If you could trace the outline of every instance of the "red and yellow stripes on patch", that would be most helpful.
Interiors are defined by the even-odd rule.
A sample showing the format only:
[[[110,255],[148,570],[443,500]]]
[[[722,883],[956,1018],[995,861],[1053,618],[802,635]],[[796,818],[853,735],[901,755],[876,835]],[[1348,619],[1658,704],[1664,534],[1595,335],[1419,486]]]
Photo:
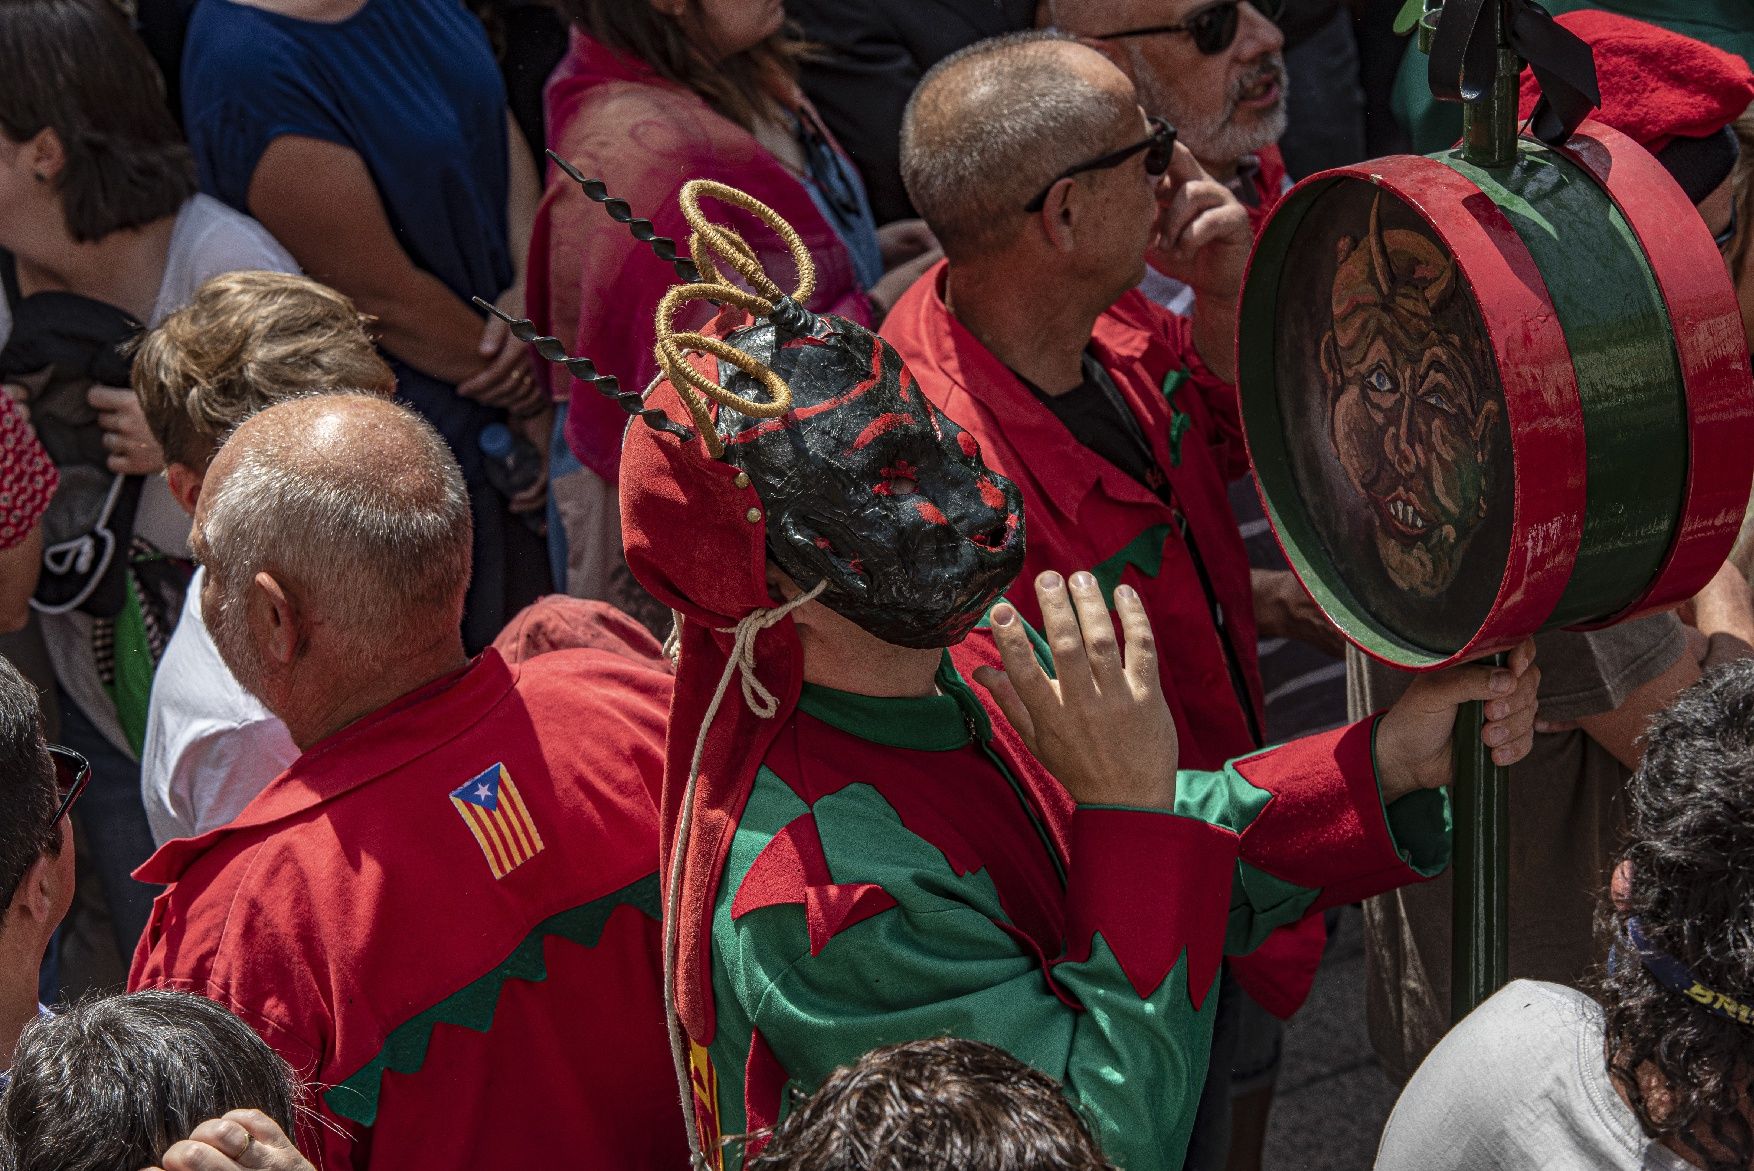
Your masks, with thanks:
[[[500,879],[542,851],[544,844],[535,822],[516,785],[502,764],[498,764],[450,796],[451,801],[481,849],[495,878]],[[468,798],[458,795],[469,791]]]

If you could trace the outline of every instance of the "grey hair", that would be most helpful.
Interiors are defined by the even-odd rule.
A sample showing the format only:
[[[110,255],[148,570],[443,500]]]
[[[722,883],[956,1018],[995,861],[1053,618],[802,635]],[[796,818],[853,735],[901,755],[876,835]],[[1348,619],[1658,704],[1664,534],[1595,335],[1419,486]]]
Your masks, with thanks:
[[[36,1019],[24,1028],[15,1052],[10,1083],[0,1101],[0,1164],[8,1171],[113,1171],[157,1165],[168,1147],[185,1138],[198,1124],[236,1109],[259,1109],[292,1135],[299,1094],[292,1070],[251,1028],[217,1003],[188,993],[156,990],[90,999]]]
[[[900,161],[903,181],[911,200],[953,261],[1004,242],[1024,225],[1023,206],[1056,175],[1087,154],[1124,108],[1107,92],[1058,67],[1059,46],[1079,42],[1053,30],[1034,30],[984,40],[945,58],[925,75],[906,106],[901,133]]]
[[[295,399],[257,414],[227,447],[230,467],[203,501],[205,557],[228,605],[234,604],[259,571],[268,570],[307,592],[339,635],[351,642],[364,669],[399,654],[406,635],[439,619],[458,622],[471,569],[472,524],[468,493],[459,468],[443,438],[414,412],[371,395],[334,394]],[[259,426],[279,412],[337,405],[349,400],[372,403],[378,409],[363,418],[347,419],[340,436],[325,444],[311,433],[321,427]]]

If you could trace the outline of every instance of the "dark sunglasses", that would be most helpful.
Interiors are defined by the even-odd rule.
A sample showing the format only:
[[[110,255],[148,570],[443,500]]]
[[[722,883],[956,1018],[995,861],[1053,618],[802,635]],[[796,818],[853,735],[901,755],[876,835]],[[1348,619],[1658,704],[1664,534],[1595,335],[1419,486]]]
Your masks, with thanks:
[[[1168,169],[1176,139],[1176,129],[1160,118],[1154,116],[1147,119],[1152,129],[1150,134],[1143,140],[1100,157],[1068,168],[1057,175],[1023,208],[1024,212],[1033,213],[1041,211],[1054,186],[1061,181],[1084,173],[1113,168],[1123,163],[1141,151],[1145,152],[1144,165],[1147,174],[1154,177],[1162,176]]]
[[[60,745],[49,745],[48,750],[55,767],[57,791],[61,797],[51,824],[58,823],[61,818],[67,815],[71,807],[85,789],[91,777],[91,767],[87,759],[79,753]]]
[[[1145,27],[1094,36],[1088,39],[1101,41],[1179,33],[1189,34],[1198,52],[1208,56],[1224,52],[1233,44],[1239,27],[1239,6],[1244,0],[1219,0],[1192,13],[1180,24]],[[1277,21],[1284,8],[1284,0],[1246,0],[1270,20]]]
[[[47,749],[54,766],[56,788],[59,798],[56,811],[47,828],[54,830],[85,789],[91,776],[91,766],[84,756],[70,749],[57,745],[49,745]],[[8,906],[24,874],[12,875],[6,886],[1,888],[0,909]],[[26,871],[31,863],[26,862]]]

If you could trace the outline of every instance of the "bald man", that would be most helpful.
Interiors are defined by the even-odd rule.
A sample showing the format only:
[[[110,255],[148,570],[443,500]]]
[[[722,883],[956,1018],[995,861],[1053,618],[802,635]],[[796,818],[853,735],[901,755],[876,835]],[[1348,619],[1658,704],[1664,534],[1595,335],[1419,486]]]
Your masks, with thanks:
[[[902,168],[913,199],[948,257],[898,300],[882,328],[932,400],[977,438],[988,462],[1023,490],[1028,533],[1022,578],[1091,566],[1109,604],[1122,584],[1136,589],[1153,626],[1177,647],[1157,662],[1188,766],[1206,770],[1265,744],[1265,693],[1256,642],[1278,611],[1256,604],[1257,581],[1229,502],[1229,482],[1249,473],[1232,386],[1236,297],[1253,234],[1236,197],[1205,173],[1184,145],[1162,152],[1132,81],[1100,52],[1063,36],[1035,33],[985,42],[939,64],[916,91],[902,129]],[[1194,1132],[1188,1165],[1200,1171],[1225,1164],[1236,1013],[1258,1013],[1236,984],[1286,1017],[1306,995],[1325,932],[1312,917],[1227,967],[1211,1088]],[[1156,306],[1137,288],[1148,261],[1200,291],[1189,319]],[[1277,1025],[1260,1013],[1249,1034],[1263,1036],[1270,1071]],[[1018,593],[1027,618],[1039,621],[1025,590]]]
[[[410,411],[380,398],[330,395],[278,404],[246,421],[213,461],[198,506],[190,545],[207,569],[201,608],[225,666],[286,726],[301,755],[227,826],[164,846],[139,873],[169,885],[135,956],[129,987],[173,987],[205,994],[239,1013],[315,1088],[316,1113],[299,1142],[322,1170],[541,1166],[678,1167],[687,1161],[662,1024],[654,792],[661,772],[670,676],[599,651],[559,651],[510,668],[493,649],[469,661],[457,631],[470,568],[471,517],[462,475],[440,436]]]

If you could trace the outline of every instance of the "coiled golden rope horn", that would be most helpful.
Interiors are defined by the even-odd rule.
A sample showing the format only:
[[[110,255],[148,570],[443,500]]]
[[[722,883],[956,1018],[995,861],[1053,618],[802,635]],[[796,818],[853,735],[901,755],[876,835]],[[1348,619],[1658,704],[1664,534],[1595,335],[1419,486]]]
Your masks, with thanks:
[[[791,390],[779,375],[748,354],[722,340],[676,327],[676,317],[687,304],[702,300],[737,306],[758,317],[773,319],[782,329],[807,330],[810,317],[801,307],[814,293],[815,271],[810,254],[796,231],[776,211],[738,189],[711,180],[692,180],[682,187],[679,203],[692,232],[688,248],[702,280],[670,288],[656,310],[656,359],[660,369],[677,389],[711,455],[718,457],[724,453],[707,400],[756,419],[777,418],[791,409]],[[703,195],[746,210],[774,230],[786,246],[798,271],[798,286],[788,295],[766,275],[753,250],[735,229],[710,222],[700,210]],[[691,351],[713,355],[756,380],[766,393],[766,402],[734,394],[694,368],[685,357]],[[746,288],[731,281],[719,269],[722,263],[748,284]]]

